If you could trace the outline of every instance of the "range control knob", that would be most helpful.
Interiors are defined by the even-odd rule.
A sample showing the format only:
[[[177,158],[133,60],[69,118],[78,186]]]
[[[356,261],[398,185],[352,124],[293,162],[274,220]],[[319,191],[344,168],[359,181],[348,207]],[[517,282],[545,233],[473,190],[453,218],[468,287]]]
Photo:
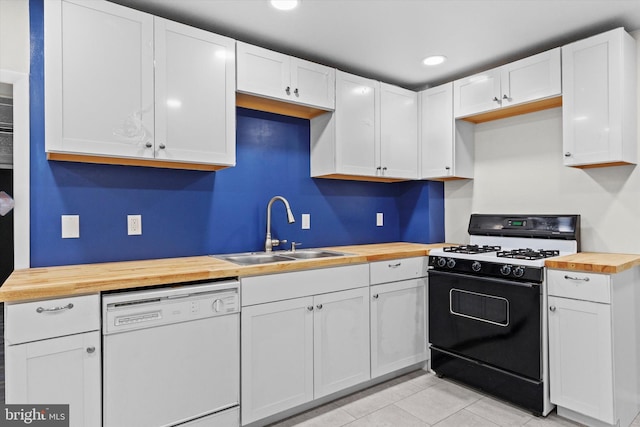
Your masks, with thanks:
[[[505,276],[507,276],[511,273],[512,267],[511,265],[503,265],[500,269],[501,274]]]
[[[448,259],[447,263],[447,267],[450,268],[450,269],[455,267],[456,263],[454,259]]]
[[[447,259],[443,257],[439,257],[437,260],[437,266],[440,267],[445,267],[447,263]]]
[[[477,261],[474,261],[471,266],[472,270],[475,272],[479,272],[481,269],[481,263]]]
[[[518,278],[523,276],[525,271],[525,268],[521,266],[518,266],[513,269],[513,275]]]

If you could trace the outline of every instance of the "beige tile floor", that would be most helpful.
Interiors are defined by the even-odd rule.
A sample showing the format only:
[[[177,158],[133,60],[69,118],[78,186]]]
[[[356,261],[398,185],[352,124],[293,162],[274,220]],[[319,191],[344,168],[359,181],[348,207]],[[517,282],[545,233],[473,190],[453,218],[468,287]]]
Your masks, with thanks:
[[[535,417],[530,413],[445,379],[439,379],[435,375],[421,371],[417,371],[340,399],[272,425],[272,427],[289,427],[293,426],[316,427],[360,427],[364,426],[389,427],[485,427],[506,426],[549,427],[575,427],[580,425],[555,415],[555,410],[546,417]],[[632,425],[640,427],[640,416]]]

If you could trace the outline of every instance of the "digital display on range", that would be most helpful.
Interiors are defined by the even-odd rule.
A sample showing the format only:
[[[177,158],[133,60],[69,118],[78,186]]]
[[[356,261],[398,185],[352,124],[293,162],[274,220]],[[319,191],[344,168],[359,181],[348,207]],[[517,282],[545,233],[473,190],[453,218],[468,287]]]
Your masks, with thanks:
[[[526,225],[526,220],[509,220],[509,225],[513,227],[522,227]]]

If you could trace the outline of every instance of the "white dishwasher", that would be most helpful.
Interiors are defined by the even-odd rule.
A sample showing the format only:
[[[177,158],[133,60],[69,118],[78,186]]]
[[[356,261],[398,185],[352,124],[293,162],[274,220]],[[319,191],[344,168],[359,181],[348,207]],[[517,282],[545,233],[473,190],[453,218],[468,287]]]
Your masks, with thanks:
[[[103,328],[103,427],[133,427],[196,426],[239,427],[239,281],[228,280],[146,290],[104,294],[102,298]]]

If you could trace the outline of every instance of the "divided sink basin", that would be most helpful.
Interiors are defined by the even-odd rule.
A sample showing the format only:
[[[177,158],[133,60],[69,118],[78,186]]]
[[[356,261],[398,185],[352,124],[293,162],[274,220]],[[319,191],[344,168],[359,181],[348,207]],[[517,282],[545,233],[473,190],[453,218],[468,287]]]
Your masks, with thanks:
[[[269,263],[294,261],[302,259],[306,260],[320,258],[343,256],[348,254],[339,252],[315,249],[303,249],[303,250],[276,252],[266,253],[268,252],[256,252],[222,255],[216,255],[214,257],[240,265],[255,265]]]

